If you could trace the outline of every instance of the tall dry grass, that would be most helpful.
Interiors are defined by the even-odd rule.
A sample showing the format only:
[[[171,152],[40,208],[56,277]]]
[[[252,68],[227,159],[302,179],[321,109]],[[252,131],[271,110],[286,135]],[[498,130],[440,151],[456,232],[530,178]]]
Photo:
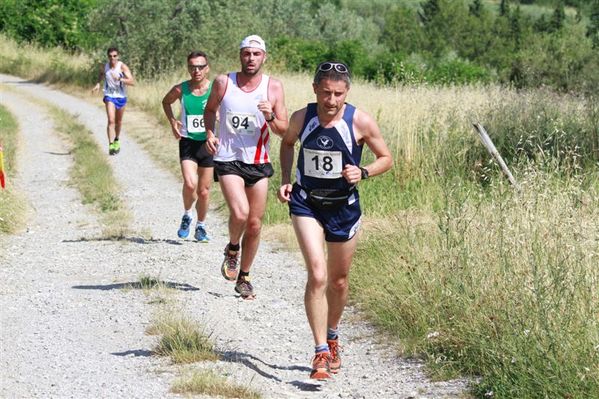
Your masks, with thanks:
[[[522,192],[518,193],[505,185],[493,183],[491,187],[475,190],[465,187],[458,181],[448,182],[444,188],[446,203],[436,214],[414,210],[399,212],[378,223],[372,222],[359,250],[351,278],[353,297],[380,327],[399,339],[406,353],[425,357],[439,376],[460,374],[483,376],[475,390],[480,397],[518,398],[577,398],[596,397],[599,392],[599,248],[599,190],[587,187],[584,178],[563,180],[531,168],[521,174]]]

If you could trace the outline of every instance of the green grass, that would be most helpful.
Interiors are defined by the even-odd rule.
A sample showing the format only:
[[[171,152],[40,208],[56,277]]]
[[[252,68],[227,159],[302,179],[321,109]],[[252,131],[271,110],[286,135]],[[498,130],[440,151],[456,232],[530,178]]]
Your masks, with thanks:
[[[90,131],[78,122],[69,114],[55,106],[47,105],[56,124],[56,131],[69,143],[74,162],[70,174],[73,184],[81,194],[83,203],[91,205],[99,212],[103,232],[103,236],[115,238],[123,237],[130,230],[131,214],[126,208],[121,198],[121,189],[115,179],[110,165],[106,156],[94,139]]]
[[[6,189],[0,189],[0,234],[9,234],[17,232],[23,227],[26,213],[26,201],[23,194],[13,187],[12,182],[17,170],[17,153],[19,138],[18,134],[19,130],[18,124],[12,114],[4,107],[0,105],[0,124],[2,127],[0,130],[0,144],[3,148],[4,168],[4,172],[6,183]]]
[[[446,202],[438,213],[406,211],[369,226],[358,252],[351,280],[354,301],[361,304],[381,328],[401,340],[405,353],[424,357],[437,377],[442,378],[463,374],[484,377],[474,390],[478,397],[486,397],[492,391],[495,398],[577,398],[596,397],[599,392],[599,246],[599,191],[587,183],[598,177],[562,179],[530,169],[527,175],[520,176],[523,190],[519,195],[504,184],[476,190],[463,187],[458,181],[445,186]]]
[[[196,323],[179,315],[173,314],[164,314],[157,319],[147,330],[148,335],[161,335],[160,341],[154,351],[157,355],[170,357],[173,362],[178,364],[209,360],[211,361],[218,360],[219,356],[214,352],[214,345],[210,339],[209,335],[204,333],[203,329]]]
[[[171,390],[172,392],[182,394],[190,394],[216,396],[227,398],[254,399],[258,399],[262,396],[257,392],[252,390],[248,387],[244,387],[236,384],[231,384],[224,378],[211,371],[194,371],[182,377],[175,381]]]

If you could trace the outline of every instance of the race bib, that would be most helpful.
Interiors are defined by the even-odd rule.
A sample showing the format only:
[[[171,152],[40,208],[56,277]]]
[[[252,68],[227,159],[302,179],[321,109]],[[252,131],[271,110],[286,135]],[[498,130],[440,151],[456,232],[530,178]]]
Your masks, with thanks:
[[[258,124],[255,114],[243,113],[238,113],[227,111],[227,125],[229,130],[241,135],[255,135],[256,131],[260,131]]]
[[[186,123],[187,132],[192,133],[203,133],[205,132],[205,128],[204,119],[203,115],[187,115],[187,125]]]
[[[304,174],[311,177],[325,179],[336,179],[341,177],[341,173],[343,169],[342,158],[342,153],[339,151],[326,151],[309,149],[303,148],[304,162]]]

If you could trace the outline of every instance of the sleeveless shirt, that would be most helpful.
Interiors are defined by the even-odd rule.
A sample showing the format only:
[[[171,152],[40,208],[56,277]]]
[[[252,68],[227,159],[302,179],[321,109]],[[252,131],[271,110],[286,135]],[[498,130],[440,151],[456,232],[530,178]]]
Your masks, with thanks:
[[[124,77],[124,74],[122,72],[122,62],[118,61],[113,70],[110,67],[110,63],[105,64],[104,95],[107,96],[117,98],[126,98],[126,91],[124,83],[115,79],[118,77]]]
[[[322,127],[318,119],[316,102],[308,104],[300,136],[300,146],[297,164],[296,180],[299,185],[307,189],[323,188],[341,190],[350,190],[355,188],[340,174],[346,164],[359,166],[361,159],[363,146],[357,144],[353,129],[353,118],[355,111],[355,106],[346,103],[343,116],[333,127],[328,128]]]
[[[182,107],[181,118],[182,125],[181,130],[181,135],[197,141],[202,141],[206,140],[206,134],[203,113],[204,115],[204,109],[212,88],[212,83],[211,81],[207,92],[200,96],[196,96],[192,92],[189,84],[189,80],[181,83],[181,89],[182,93],[181,98],[181,103]]]
[[[269,153],[269,130],[264,115],[257,107],[259,101],[268,99],[269,76],[263,74],[260,84],[254,90],[247,92],[241,89],[237,83],[237,73],[228,74],[227,86],[219,108],[219,146],[213,160],[222,162],[233,161],[239,161],[249,164],[262,164],[270,162]]]

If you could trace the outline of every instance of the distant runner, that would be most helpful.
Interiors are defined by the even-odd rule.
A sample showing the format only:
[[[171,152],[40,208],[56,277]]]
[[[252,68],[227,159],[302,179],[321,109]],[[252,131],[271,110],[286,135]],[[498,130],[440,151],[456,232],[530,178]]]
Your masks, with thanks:
[[[183,180],[183,187],[182,192],[184,211],[178,232],[179,238],[187,238],[193,221],[193,206],[195,202],[197,218],[194,237],[200,242],[208,242],[210,238],[206,231],[205,221],[208,209],[209,199],[209,192],[213,175],[213,156],[206,150],[206,133],[203,114],[206,103],[210,94],[212,83],[207,79],[210,69],[207,56],[203,51],[194,51],[187,56],[187,68],[191,79],[176,85],[166,94],[162,101],[163,110],[170,124],[173,136],[179,141],[179,155]],[[179,100],[181,104],[181,120],[176,119],[173,113],[172,104]]]
[[[348,296],[349,288],[348,283],[349,271],[357,243],[357,233],[361,220],[361,210],[359,202],[358,183],[368,178],[383,173],[392,167],[392,157],[375,121],[370,115],[345,102],[351,83],[350,71],[345,64],[336,62],[323,62],[317,67],[313,83],[316,101],[293,113],[287,131],[282,140],[280,153],[282,182],[278,195],[280,201],[288,203],[295,232],[306,264],[308,275],[304,299],[306,312],[315,343],[315,350],[310,377],[314,379],[327,379],[339,371],[341,364],[339,349],[339,324]],[[364,142],[375,155],[376,160],[365,167],[359,166]],[[294,158],[294,146],[298,140],[300,144],[297,163],[296,182],[292,186],[290,176]]]
[[[108,121],[107,126],[107,133],[109,144],[109,154],[114,155],[120,153],[120,144],[119,139],[121,131],[122,121],[127,101],[126,92],[126,85],[133,86],[135,81],[128,66],[119,60],[119,51],[116,47],[112,47],[107,50],[109,61],[101,67],[98,78],[98,82],[91,91],[95,93],[98,91],[102,80],[104,80],[104,86],[103,90],[104,94],[103,101],[105,104],[107,117]]]
[[[240,47],[241,71],[218,76],[214,82],[213,88],[205,110],[205,116],[208,150],[214,154],[215,168],[223,195],[230,211],[229,222],[229,242],[225,248],[221,272],[226,280],[236,281],[235,290],[245,299],[251,299],[255,296],[249,275],[251,267],[259,246],[261,226],[266,205],[268,186],[268,178],[274,174],[269,154],[270,139],[269,130],[282,137],[288,126],[282,83],[278,80],[263,74],[261,68],[267,58],[265,41],[257,35],[251,35],[242,40]],[[219,138],[215,136],[216,113],[219,112]]]

